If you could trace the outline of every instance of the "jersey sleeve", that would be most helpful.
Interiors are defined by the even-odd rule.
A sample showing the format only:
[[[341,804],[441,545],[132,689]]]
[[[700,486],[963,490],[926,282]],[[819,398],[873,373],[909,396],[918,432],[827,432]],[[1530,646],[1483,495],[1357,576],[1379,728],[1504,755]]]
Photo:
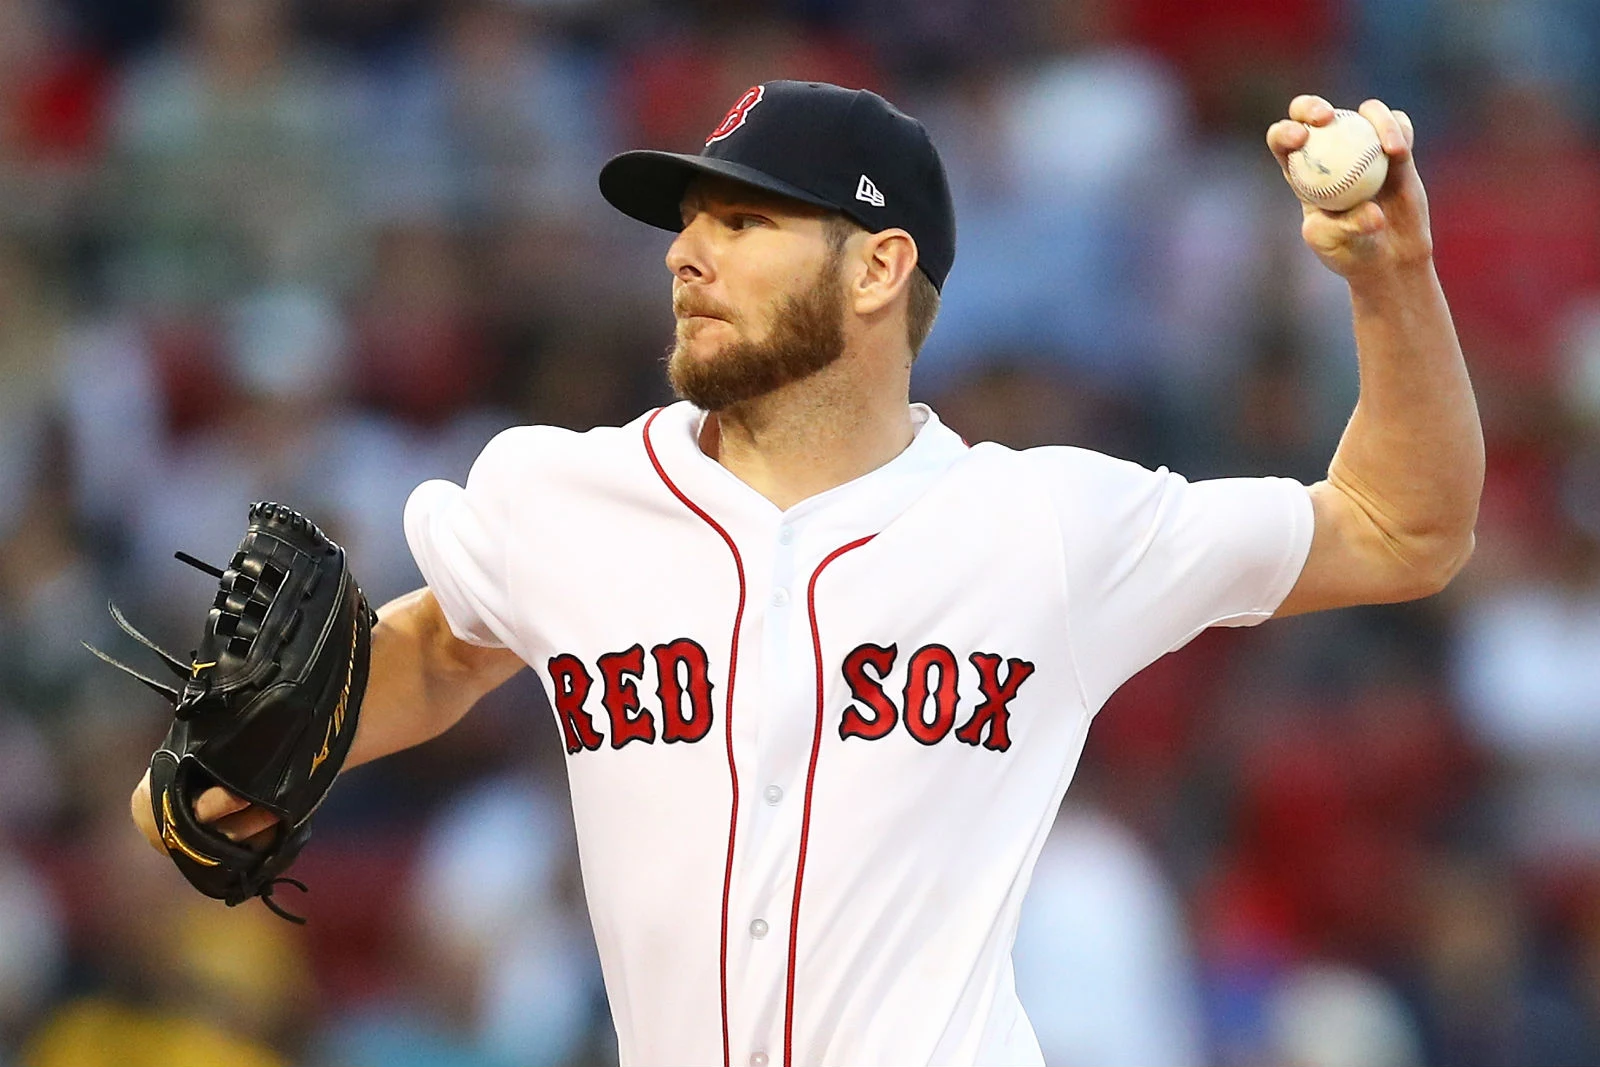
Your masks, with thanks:
[[[453,633],[464,642],[485,647],[515,647],[515,627],[507,574],[509,513],[520,435],[518,430],[508,430],[494,437],[472,465],[465,488],[445,480],[428,480],[412,491],[404,510],[404,529],[410,549],[427,584],[440,605]]]
[[[1129,677],[1164,654],[1180,647],[1208,626],[1252,626],[1270,617],[1291,590],[1309,553],[1314,519],[1307,486],[1287,478],[1232,478],[1192,482],[1163,468],[1154,471],[1080,448],[1047,449],[1053,495],[1061,527],[1072,653],[1091,708],[1097,708]]]

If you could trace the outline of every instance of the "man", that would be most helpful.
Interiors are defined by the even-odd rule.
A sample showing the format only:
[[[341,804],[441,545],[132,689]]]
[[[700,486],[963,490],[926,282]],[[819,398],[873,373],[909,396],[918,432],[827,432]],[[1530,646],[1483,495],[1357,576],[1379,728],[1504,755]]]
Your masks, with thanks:
[[[419,486],[406,508],[406,532],[429,586],[384,606],[374,635],[371,674],[352,764],[431,739],[526,664],[540,672],[565,743],[585,886],[624,1063],[1039,1063],[1042,1057],[1011,985],[1010,951],[1022,894],[1095,712],[1124,679],[1207,626],[1433,594],[1468,558],[1484,462],[1475,404],[1432,261],[1423,189],[1412,164],[1410,121],[1373,100],[1361,109],[1379,130],[1392,170],[1379,199],[1337,217],[1306,207],[1304,238],[1350,284],[1364,391],[1324,483],[1242,478],[1196,484],[1079,449],[970,447],[909,396],[909,373],[954,255],[954,217],[939,158],[922,127],[871,93],[776,81],[747,91],[696,156],[625,152],[601,171],[601,191],[625,213],[679,233],[667,255],[678,327],[668,375],[685,402],[588,434],[521,426],[489,443],[463,488],[439,481]],[[1334,112],[1320,98],[1298,97],[1267,138],[1280,163]],[[199,810],[238,839],[268,831],[262,814],[212,790]],[[142,791],[133,810],[153,835]]]

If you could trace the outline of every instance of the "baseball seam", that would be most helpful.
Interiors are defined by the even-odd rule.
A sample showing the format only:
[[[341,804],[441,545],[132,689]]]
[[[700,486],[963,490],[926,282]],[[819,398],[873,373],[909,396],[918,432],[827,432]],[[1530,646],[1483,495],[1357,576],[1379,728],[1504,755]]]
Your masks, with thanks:
[[[1296,192],[1306,199],[1322,198],[1341,195],[1355,185],[1383,152],[1381,143],[1375,143],[1359,156],[1353,166],[1338,180],[1325,185],[1309,185],[1302,181],[1291,171],[1289,175],[1290,181]],[[1342,111],[1335,113],[1340,117],[1359,114],[1354,112]]]

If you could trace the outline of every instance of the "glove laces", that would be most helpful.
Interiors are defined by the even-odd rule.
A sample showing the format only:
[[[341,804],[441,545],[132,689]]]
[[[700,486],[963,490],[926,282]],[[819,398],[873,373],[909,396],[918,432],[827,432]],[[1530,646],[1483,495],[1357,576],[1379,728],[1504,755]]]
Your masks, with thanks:
[[[267,908],[280,917],[298,925],[306,925],[307,920],[288,911],[274,900],[274,887],[285,883],[293,886],[303,893],[309,893],[308,887],[302,882],[291,877],[281,876],[272,879],[263,884],[256,894]]]

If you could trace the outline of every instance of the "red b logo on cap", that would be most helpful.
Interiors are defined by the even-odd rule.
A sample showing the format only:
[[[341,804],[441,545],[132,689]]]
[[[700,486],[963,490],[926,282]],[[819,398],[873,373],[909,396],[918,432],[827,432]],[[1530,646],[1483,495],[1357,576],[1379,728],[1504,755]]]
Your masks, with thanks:
[[[745,92],[713,131],[706,141],[706,146],[725,138],[744,124],[748,113],[764,96],[764,85],[758,85],[752,87]]]

